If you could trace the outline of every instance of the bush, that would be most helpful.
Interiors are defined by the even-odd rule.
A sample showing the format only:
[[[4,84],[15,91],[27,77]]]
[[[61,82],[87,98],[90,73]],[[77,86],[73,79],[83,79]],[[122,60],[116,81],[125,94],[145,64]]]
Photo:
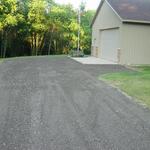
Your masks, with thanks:
[[[83,51],[71,50],[69,53],[70,56],[73,57],[84,57],[84,55]]]

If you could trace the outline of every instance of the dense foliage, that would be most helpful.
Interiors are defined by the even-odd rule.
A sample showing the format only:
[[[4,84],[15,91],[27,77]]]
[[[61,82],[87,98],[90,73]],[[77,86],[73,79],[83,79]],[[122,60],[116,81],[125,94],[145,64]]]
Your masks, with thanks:
[[[76,49],[77,47],[78,31],[79,27],[77,17],[77,11],[70,5],[61,5],[56,3],[52,0],[0,0],[0,56],[4,58],[5,57],[21,56],[40,55],[66,54],[72,49]],[[81,34],[81,49],[86,53],[90,53],[91,38],[91,34],[90,23],[93,16],[94,12],[89,10],[90,11],[83,10],[81,16],[81,26],[80,30]],[[80,9],[84,9],[83,3]]]

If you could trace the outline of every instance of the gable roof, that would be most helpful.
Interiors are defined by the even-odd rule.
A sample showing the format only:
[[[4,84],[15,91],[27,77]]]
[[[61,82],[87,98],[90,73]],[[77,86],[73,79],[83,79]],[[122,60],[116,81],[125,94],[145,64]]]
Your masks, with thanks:
[[[104,2],[105,1],[107,1],[106,2],[118,16],[121,20],[122,22],[145,23],[149,23],[150,25],[150,0],[105,0],[101,0],[100,4],[93,19],[91,26],[92,26],[95,21],[96,18]]]

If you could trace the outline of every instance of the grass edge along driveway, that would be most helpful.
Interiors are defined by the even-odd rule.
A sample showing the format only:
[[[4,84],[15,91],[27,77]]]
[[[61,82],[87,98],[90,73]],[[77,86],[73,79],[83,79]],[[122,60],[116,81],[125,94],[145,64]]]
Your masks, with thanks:
[[[135,71],[128,72],[112,73],[103,75],[98,78],[101,80],[103,80],[119,88],[130,96],[135,98],[139,102],[143,104],[146,104],[150,109],[150,66],[135,66],[137,67],[132,67]]]

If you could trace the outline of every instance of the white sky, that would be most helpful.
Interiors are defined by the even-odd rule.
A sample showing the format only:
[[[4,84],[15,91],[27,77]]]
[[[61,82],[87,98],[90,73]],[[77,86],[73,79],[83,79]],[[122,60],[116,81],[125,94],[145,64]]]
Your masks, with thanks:
[[[100,2],[100,0],[84,0],[86,3],[86,9],[97,9],[98,6]],[[70,3],[71,4],[76,8],[78,8],[79,4],[80,4],[81,0],[55,0],[56,2],[62,4],[66,4]]]

